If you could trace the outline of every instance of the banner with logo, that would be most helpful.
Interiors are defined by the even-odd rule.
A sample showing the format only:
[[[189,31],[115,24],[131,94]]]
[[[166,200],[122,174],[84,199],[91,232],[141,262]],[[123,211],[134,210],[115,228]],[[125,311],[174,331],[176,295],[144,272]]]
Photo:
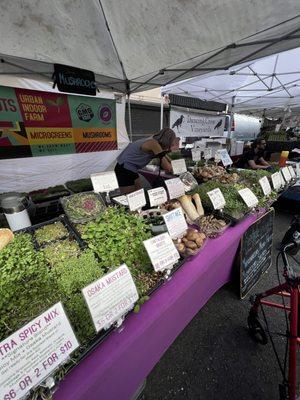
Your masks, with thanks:
[[[225,115],[216,115],[204,114],[193,110],[182,108],[172,107],[170,113],[170,126],[175,132],[178,137],[211,137],[216,136],[220,137],[224,136]]]
[[[6,87],[0,86],[0,159],[44,156],[66,154],[104,151],[117,149],[116,114],[116,107],[115,100],[71,95],[64,94]]]

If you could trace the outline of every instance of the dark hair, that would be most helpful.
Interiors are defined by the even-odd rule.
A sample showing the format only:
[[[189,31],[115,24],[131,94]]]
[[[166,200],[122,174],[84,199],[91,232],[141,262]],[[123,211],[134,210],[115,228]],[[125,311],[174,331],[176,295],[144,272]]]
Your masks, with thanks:
[[[265,142],[267,141],[263,138],[258,138],[254,140],[252,144],[252,148],[255,149],[259,144],[260,146],[261,142]]]
[[[157,134],[153,135],[153,139],[157,140],[163,149],[166,150],[170,149],[172,143],[176,137],[176,135],[174,131],[172,129],[168,128],[162,128]]]

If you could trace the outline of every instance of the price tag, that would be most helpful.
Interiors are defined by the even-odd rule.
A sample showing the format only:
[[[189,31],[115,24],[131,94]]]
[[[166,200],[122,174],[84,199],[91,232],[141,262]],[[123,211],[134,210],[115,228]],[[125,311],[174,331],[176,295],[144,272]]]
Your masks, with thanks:
[[[270,195],[272,190],[268,179],[265,175],[264,177],[259,180],[260,185],[265,196],[266,196]]]
[[[93,185],[94,191],[94,192],[99,193],[106,193],[114,190],[118,188],[119,187],[115,172],[113,171],[109,171],[105,172],[97,173],[91,175],[91,180]]]
[[[249,208],[254,208],[258,203],[259,202],[256,196],[249,188],[245,188],[238,191],[238,192],[243,199],[246,204]]]
[[[197,148],[195,148],[191,150],[192,159],[195,163],[196,162],[201,160],[201,149]]]
[[[181,178],[172,178],[174,179],[169,179],[165,181],[169,194],[170,200],[173,199],[178,198],[184,195],[185,194],[185,190],[183,182],[179,179]]]
[[[296,174],[294,169],[293,166],[289,165],[291,166],[288,166],[289,171],[292,178],[292,179],[296,178]]]
[[[207,192],[207,194],[209,197],[213,205],[214,209],[219,210],[223,209],[226,203],[225,199],[220,189],[218,188],[214,189],[214,190]]]
[[[290,182],[292,178],[289,170],[288,167],[283,167],[281,170],[281,171],[286,182]]]
[[[82,292],[92,317],[92,319],[97,333],[102,329],[106,329],[116,322],[130,310],[139,297],[135,284],[128,268],[124,263],[120,267],[84,288]]]
[[[17,400],[25,397],[33,387],[38,386],[49,375],[68,359],[70,355],[79,345],[61,303],[59,302],[1,342],[0,343],[0,399],[10,399]]]
[[[218,151],[216,151],[214,158],[215,163],[217,163],[217,164],[221,161],[221,157]]]
[[[282,185],[281,176],[280,172],[276,172],[271,175],[271,179],[272,181],[273,187],[275,190],[279,190],[280,189]]]
[[[158,187],[160,188],[156,188],[148,190],[148,193],[151,207],[158,206],[166,202],[167,202],[167,195],[166,190],[162,187]]]
[[[300,177],[300,163],[297,163],[296,166],[296,174],[299,179]]]
[[[126,196],[124,195],[121,196],[117,196],[112,199],[119,204],[124,205],[122,206],[127,206],[128,208],[128,201]]]
[[[211,159],[212,157],[212,149],[210,148],[205,148],[204,151],[204,159],[207,160]]]
[[[233,164],[233,162],[231,158],[228,153],[227,149],[220,149],[222,150],[218,150],[218,155],[219,153],[222,162],[224,166],[225,167],[226,167]]]
[[[164,220],[166,224],[168,231],[172,239],[176,239],[182,236],[186,232],[188,228],[184,215],[183,211],[181,207],[179,207],[163,215]]]
[[[146,200],[145,196],[144,189],[140,189],[140,190],[135,191],[127,195],[126,195],[130,211],[135,211],[140,209],[144,206],[146,205]]]
[[[155,271],[162,271],[166,269],[171,269],[174,264],[180,257],[180,256],[169,234],[167,232],[162,234],[154,237],[147,240],[143,242],[151,261]]]
[[[179,159],[175,160],[171,160],[172,170],[173,168],[173,173],[174,175],[178,175],[187,171],[187,169],[185,159]]]

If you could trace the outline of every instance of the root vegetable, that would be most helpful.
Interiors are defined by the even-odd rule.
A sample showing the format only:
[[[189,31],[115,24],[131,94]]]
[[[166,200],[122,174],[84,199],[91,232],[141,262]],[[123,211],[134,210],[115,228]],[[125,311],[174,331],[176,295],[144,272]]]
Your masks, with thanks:
[[[194,250],[195,249],[197,248],[197,244],[193,241],[187,241],[186,243],[186,247],[187,247]]]
[[[200,197],[198,193],[197,193],[192,196],[194,197],[192,197],[196,205],[197,212],[199,216],[200,217],[204,215],[204,211]]]
[[[202,247],[203,245],[203,239],[199,237],[195,240],[195,242],[198,248]]]
[[[199,217],[199,215],[196,208],[192,202],[192,200],[191,196],[187,195],[184,195],[179,198],[180,203],[183,209],[186,213],[188,217],[191,221],[194,221],[198,219]]]

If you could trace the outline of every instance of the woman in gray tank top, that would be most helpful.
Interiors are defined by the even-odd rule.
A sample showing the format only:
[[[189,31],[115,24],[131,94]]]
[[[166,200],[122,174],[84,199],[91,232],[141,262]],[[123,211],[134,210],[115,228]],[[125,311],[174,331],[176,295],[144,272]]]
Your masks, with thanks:
[[[144,167],[154,158],[161,156],[162,160],[161,164],[162,168],[168,172],[172,171],[170,159],[162,153],[170,151],[173,148],[178,147],[179,140],[172,129],[168,128],[164,128],[152,137],[144,139],[141,139],[135,142],[129,144],[119,156],[117,159],[115,170],[121,192],[124,194],[132,192],[141,188],[141,184],[139,179],[138,170]]]

